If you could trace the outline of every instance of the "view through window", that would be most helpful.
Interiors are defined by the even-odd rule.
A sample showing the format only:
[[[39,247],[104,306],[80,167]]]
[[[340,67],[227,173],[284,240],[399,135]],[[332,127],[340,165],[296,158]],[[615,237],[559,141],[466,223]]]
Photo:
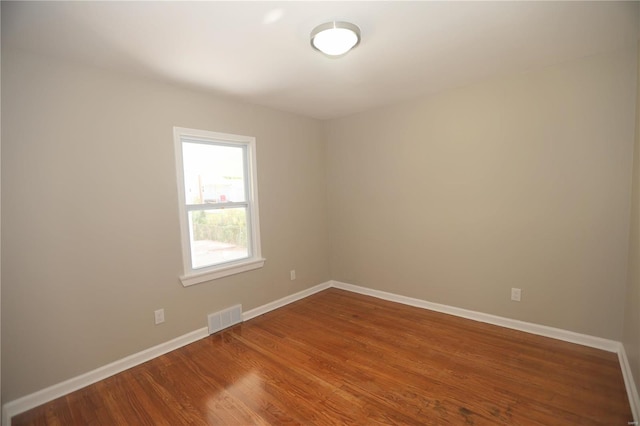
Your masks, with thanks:
[[[189,226],[192,268],[196,269],[239,259],[246,258],[250,255],[247,227],[247,203],[245,178],[246,146],[231,146],[208,143],[192,142],[183,142],[183,160],[186,202],[189,213]]]
[[[217,270],[247,261],[260,260],[257,221],[257,209],[255,181],[254,140],[253,138],[186,129],[176,128],[176,152],[179,158],[179,163],[183,204],[181,208],[181,219],[183,223],[183,246],[185,262],[185,275]],[[241,272],[230,270],[230,273]]]

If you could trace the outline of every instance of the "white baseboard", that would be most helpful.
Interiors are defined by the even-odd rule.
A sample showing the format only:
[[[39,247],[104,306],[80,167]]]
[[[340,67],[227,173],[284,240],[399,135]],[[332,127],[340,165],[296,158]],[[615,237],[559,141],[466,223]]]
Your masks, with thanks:
[[[326,289],[330,288],[332,285],[332,281],[326,282],[274,301],[248,311],[242,314],[243,321],[246,321],[294,302],[302,299]]]
[[[626,353],[626,351],[623,344],[620,344],[620,348],[618,355],[626,388],[634,420],[636,422],[640,421],[640,399],[629,362]]]
[[[193,342],[208,336],[208,328],[204,327],[153,347],[147,349],[86,373],[7,403],[2,408],[2,425],[10,426],[12,417],[50,401],[126,370]]]
[[[546,326],[525,322],[408,297],[336,281],[329,281],[242,313],[242,320],[246,321],[307,297],[311,295],[332,287],[377,298],[487,323],[608,351],[618,353],[622,371],[634,418],[637,422],[640,411],[640,402],[623,345],[619,342]],[[208,336],[208,328],[204,327],[164,343],[132,355],[92,371],[5,404],[2,410],[2,425],[11,426],[11,417],[101,380]]]
[[[386,292],[358,286],[337,281],[333,281],[331,286],[341,289],[386,300],[448,314],[477,321],[491,324],[565,341],[604,350],[610,352],[618,352],[620,344],[619,342],[560,329],[526,322],[469,310],[408,297]]]

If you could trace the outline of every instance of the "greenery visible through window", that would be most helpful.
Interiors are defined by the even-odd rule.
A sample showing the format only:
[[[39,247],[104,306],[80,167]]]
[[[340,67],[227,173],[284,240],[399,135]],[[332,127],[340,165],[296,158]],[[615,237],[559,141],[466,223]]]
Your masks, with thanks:
[[[237,211],[232,210],[226,214],[208,214],[203,211],[199,211],[194,215],[193,228],[194,240],[205,240],[218,241],[247,248],[247,229],[246,216]]]

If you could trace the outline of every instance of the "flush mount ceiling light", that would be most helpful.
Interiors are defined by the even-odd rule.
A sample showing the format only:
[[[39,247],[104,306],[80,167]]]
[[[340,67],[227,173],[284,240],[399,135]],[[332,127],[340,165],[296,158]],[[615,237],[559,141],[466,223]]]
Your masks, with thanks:
[[[330,56],[339,56],[344,54],[359,44],[360,40],[360,30],[358,26],[347,22],[338,22],[334,21],[322,24],[313,29],[310,38],[312,47]]]

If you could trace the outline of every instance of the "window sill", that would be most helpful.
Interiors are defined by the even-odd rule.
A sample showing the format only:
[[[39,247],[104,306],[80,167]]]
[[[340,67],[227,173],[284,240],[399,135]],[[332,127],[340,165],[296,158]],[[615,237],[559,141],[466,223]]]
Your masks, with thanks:
[[[184,287],[185,287],[201,283],[252,270],[262,268],[266,260],[262,258],[252,259],[246,260],[240,263],[236,263],[206,271],[181,276],[180,279]]]

